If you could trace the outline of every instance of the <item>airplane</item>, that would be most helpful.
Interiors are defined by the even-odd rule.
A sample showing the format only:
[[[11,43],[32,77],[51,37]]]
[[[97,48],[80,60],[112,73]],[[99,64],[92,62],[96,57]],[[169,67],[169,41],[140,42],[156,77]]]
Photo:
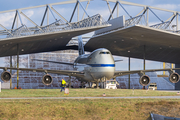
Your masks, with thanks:
[[[169,76],[169,81],[173,83],[177,83],[179,80],[179,74],[173,71],[174,70],[180,69],[180,68],[162,69],[141,70],[125,71],[115,71],[115,62],[119,61],[120,60],[115,61],[111,53],[108,49],[104,48],[100,48],[95,50],[89,54],[85,54],[84,49],[82,38],[81,36],[78,36],[78,47],[79,55],[74,62],[75,63],[70,63],[53,61],[39,60],[35,59],[33,60],[62,64],[69,65],[73,65],[74,70],[55,70],[26,68],[22,68],[4,67],[0,67],[0,69],[4,70],[1,75],[1,79],[6,82],[10,80],[11,78],[11,74],[6,70],[10,69],[15,70],[20,70],[38,72],[44,72],[45,74],[42,78],[42,83],[46,85],[50,85],[53,81],[53,80],[52,76],[48,73],[51,73],[70,76],[68,82],[70,87],[71,83],[71,76],[76,77],[79,81],[89,83],[95,83],[97,87],[99,82],[105,82],[106,80],[115,79],[117,78],[115,77],[131,74],[137,73],[140,77],[139,82],[142,86],[147,86],[150,82],[150,77],[145,74],[146,72],[163,71],[169,71],[170,75]]]

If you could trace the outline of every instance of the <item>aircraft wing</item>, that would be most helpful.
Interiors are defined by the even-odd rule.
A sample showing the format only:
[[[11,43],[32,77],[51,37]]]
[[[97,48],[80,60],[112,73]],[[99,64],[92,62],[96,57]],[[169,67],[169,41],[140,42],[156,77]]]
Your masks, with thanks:
[[[43,69],[39,69],[25,68],[20,68],[16,69],[18,68],[8,67],[0,67],[0,69],[9,70],[7,69],[18,70],[26,71],[39,72],[43,72],[48,73],[59,74],[63,75],[72,76],[79,77],[84,75],[84,72],[77,71],[67,70],[53,70]]]
[[[74,65],[74,63],[61,62],[52,61],[42,60],[37,59],[33,59],[31,60],[38,61],[47,62],[60,64],[70,65]]]
[[[180,68],[169,68],[167,69],[154,69],[144,70],[140,70],[126,71],[115,71],[114,77],[126,75],[137,73],[151,72],[160,71],[169,71],[176,70],[180,70]]]

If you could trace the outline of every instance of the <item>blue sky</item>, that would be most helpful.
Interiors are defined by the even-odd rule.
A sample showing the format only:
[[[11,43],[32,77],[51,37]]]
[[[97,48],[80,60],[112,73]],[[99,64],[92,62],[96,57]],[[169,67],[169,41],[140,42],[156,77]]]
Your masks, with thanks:
[[[61,2],[66,0],[1,0],[1,4],[0,11],[4,11],[14,9],[29,7],[34,6],[42,5],[52,3]],[[178,0],[135,0],[137,1],[131,0],[127,0],[125,1],[152,6],[167,9],[171,10],[180,11],[180,1]],[[107,20],[109,16],[109,12],[108,7],[105,1],[99,0],[95,0],[91,1],[87,11],[90,16],[95,14],[99,13]],[[33,9],[22,11],[27,14],[27,16],[31,18],[32,20],[38,24],[40,24],[41,20],[43,16],[43,12],[45,11],[45,8],[41,8],[37,9]],[[68,20],[69,20],[73,10],[75,4],[67,4],[69,5],[64,5],[54,6],[54,8]],[[5,14],[0,15],[0,20],[1,24],[2,24],[7,27],[7,28],[11,26],[13,19],[14,13],[12,12],[8,14]],[[137,7],[126,5],[124,5],[124,6],[131,16],[134,16],[139,13],[142,9],[142,7]],[[165,20],[173,14],[171,13],[165,12],[154,10],[154,11],[161,19]],[[160,22],[157,18],[150,13],[150,24],[154,24],[155,23]],[[123,11],[121,7],[120,6],[119,15],[125,15],[126,19],[128,19],[129,18],[125,12]],[[30,26],[31,26],[31,24],[30,22],[29,24],[27,20],[23,18],[23,21]],[[110,2],[110,6],[112,10],[113,9],[114,3]],[[80,7],[80,20],[82,17],[82,10]],[[52,15],[50,15],[51,17],[50,22],[55,20],[52,17]],[[82,2],[82,3],[84,7],[86,6],[86,2]],[[77,20],[77,15],[76,13],[74,19]],[[116,12],[115,10],[114,16],[116,16]],[[8,21],[11,21],[9,24]],[[58,19],[57,15],[56,16]]]
[[[22,8],[32,6],[42,5],[46,4],[59,2],[64,1],[66,0],[1,0],[1,4],[0,11],[10,10],[13,9]],[[176,8],[180,2],[179,0],[135,0],[137,1],[133,0],[123,0],[125,1],[132,2],[136,3],[141,4],[152,6],[158,6],[156,5],[166,6],[166,10],[167,9],[177,10],[180,9],[180,8]],[[101,0],[95,0],[90,3],[97,3],[92,6],[97,7],[95,6],[99,7],[105,7],[103,6],[102,5],[103,1]]]
[[[66,0],[1,0],[1,4],[0,11],[4,11],[14,9],[22,8],[26,7],[42,5],[52,3],[61,2]],[[125,1],[132,2],[140,4],[162,8],[171,10],[180,11],[180,0],[123,0]],[[91,0],[89,7],[87,11],[90,16],[99,13],[105,18],[106,21],[109,16],[109,11],[106,2],[105,2],[101,0],[93,0],[92,2]],[[35,22],[38,24],[40,24],[43,14],[43,13],[45,9],[43,8],[37,8],[39,9],[34,9],[22,11]],[[68,21],[70,17],[75,4],[67,4],[69,5],[64,5],[54,6],[55,9],[59,12],[60,12]],[[0,14],[0,23],[4,25],[5,27],[10,28],[12,24],[14,13],[12,12],[13,13]],[[123,59],[123,61],[117,64],[118,68],[118,70],[127,70],[128,68],[128,58],[124,57],[115,57],[118,59]],[[143,60],[136,59],[132,59],[131,62],[131,69],[143,69]],[[124,6],[133,17],[135,15],[142,10],[142,9],[143,8],[125,5]],[[147,62],[146,68],[149,69],[158,68],[162,68],[162,63],[158,62],[148,61]],[[172,13],[163,12],[154,10],[161,18],[161,19],[166,20]],[[159,23],[158,19],[150,15],[152,18],[150,22],[150,24]],[[29,26],[33,25],[32,24],[28,22],[29,21],[24,18],[22,18],[23,22]],[[125,15],[126,19],[128,17],[122,9],[120,7],[120,14],[118,15]],[[110,3],[111,9],[113,9],[114,3]],[[83,2],[84,8],[87,2]],[[1,65],[3,65],[2,58],[0,64]],[[50,22],[53,21],[53,17],[52,19],[51,17]],[[81,15],[80,15],[80,19],[83,16]],[[76,17],[76,15],[74,19],[78,19]],[[81,13],[83,12],[80,8]],[[114,17],[117,14],[115,13]]]

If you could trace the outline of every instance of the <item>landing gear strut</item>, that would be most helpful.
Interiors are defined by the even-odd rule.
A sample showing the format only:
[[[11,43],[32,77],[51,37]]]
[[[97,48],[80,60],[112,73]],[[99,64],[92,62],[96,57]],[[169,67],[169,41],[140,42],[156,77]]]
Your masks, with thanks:
[[[98,87],[99,83],[97,81],[96,84],[96,88],[99,88],[99,85]]]

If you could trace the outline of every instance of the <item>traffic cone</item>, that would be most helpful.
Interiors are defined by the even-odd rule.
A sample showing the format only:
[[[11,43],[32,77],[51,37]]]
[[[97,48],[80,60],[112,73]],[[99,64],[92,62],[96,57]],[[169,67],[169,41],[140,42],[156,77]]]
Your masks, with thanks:
[[[20,86],[18,89],[22,89]]]

